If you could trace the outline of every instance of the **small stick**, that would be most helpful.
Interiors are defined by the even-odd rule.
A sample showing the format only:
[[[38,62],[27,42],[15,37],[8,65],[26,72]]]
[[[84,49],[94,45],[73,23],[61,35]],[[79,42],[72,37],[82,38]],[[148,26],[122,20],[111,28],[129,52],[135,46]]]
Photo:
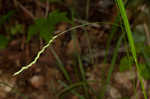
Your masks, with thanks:
[[[17,1],[15,1],[20,8],[26,13],[34,20],[35,18],[35,16],[27,9],[19,2]]]
[[[43,8],[45,8],[45,4],[42,3],[38,0],[33,0],[37,5]]]
[[[49,4],[48,0],[46,1],[46,5],[45,12],[46,10],[45,15],[46,18],[48,16],[49,8]]]

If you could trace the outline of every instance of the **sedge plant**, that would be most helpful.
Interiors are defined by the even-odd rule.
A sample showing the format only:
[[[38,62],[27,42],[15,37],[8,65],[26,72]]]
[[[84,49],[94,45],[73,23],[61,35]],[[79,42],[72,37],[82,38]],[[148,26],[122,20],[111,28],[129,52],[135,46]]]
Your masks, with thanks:
[[[141,84],[143,94],[145,99],[147,99],[147,97],[145,89],[143,82],[143,79],[140,73],[140,70],[139,65],[137,59],[136,51],[134,41],[132,36],[132,32],[130,26],[127,15],[126,14],[126,13],[123,1],[121,0],[115,0],[118,7],[120,11],[120,14],[122,18],[124,25],[127,35],[130,47],[132,55],[134,59],[136,65],[138,78]]]

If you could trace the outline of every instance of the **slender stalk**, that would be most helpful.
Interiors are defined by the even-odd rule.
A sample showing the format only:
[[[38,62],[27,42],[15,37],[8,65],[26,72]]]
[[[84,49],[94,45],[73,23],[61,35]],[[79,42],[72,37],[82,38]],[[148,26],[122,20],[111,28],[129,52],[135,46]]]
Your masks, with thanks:
[[[109,84],[111,77],[112,73],[114,69],[115,64],[117,59],[118,53],[119,48],[125,35],[124,31],[121,36],[117,42],[117,44],[115,49],[113,55],[110,67],[108,73],[105,85],[104,86],[101,94],[101,98],[103,99],[107,88],[108,83]]]
[[[140,71],[138,61],[137,60],[136,51],[133,38],[132,36],[132,32],[131,31],[130,26],[127,15],[126,14],[126,13],[123,1],[121,0],[115,0],[119,8],[122,19],[124,23],[125,29],[127,33],[128,40],[130,45],[132,55],[134,59],[136,66],[137,70],[138,78],[140,81],[142,89],[143,95],[144,93],[144,98],[147,99],[147,97],[143,82],[142,76],[140,75]]]
[[[85,83],[83,85],[84,90],[86,97],[86,99],[89,99],[88,88],[88,83],[87,83],[84,69],[81,59],[80,55],[78,55],[79,68],[80,70],[82,79]]]
[[[79,99],[85,99],[85,97],[72,89],[71,88],[71,93],[79,97]],[[58,82],[64,87],[66,88],[64,89],[69,89],[69,87],[71,87],[64,82],[59,80]]]
[[[52,53],[56,59],[58,63],[58,66],[63,73],[66,79],[70,84],[71,82],[71,80],[69,75],[66,69],[65,69],[63,64],[61,60],[52,47],[50,47],[50,49]]]
[[[37,55],[32,62],[27,65],[22,67],[21,69],[13,74],[13,76],[19,75],[21,73],[25,70],[31,68],[29,67],[33,67],[31,66],[36,63],[42,53],[44,53],[44,52],[51,44],[54,40],[63,34],[64,34],[75,29],[88,25],[92,24],[94,23],[86,23],[88,24],[84,24],[73,27],[58,34],[52,37],[49,41],[37,54]]]
[[[106,52],[104,58],[104,64],[108,63],[107,62],[107,56],[109,51],[110,45],[115,33],[117,32],[118,28],[117,26],[113,25],[112,28],[112,30],[106,45]],[[115,20],[114,24],[118,24],[120,22],[120,18],[119,14],[118,14]]]

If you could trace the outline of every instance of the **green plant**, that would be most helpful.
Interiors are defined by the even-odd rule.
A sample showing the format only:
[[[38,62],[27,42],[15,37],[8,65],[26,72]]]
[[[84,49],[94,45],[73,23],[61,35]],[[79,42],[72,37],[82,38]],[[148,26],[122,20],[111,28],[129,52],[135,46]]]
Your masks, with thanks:
[[[79,99],[85,99],[84,96],[81,95],[72,89],[71,88],[71,93],[79,97]],[[64,89],[69,89],[70,85],[69,87],[66,83],[65,85],[65,82],[59,80],[58,82],[63,86],[66,88]]]
[[[0,49],[2,49],[6,48],[7,45],[9,40],[7,39],[9,38],[7,38],[3,35],[0,34]]]
[[[135,42],[135,47],[137,52],[137,56],[139,56],[144,59],[145,64],[142,63],[140,64],[144,64],[141,66],[143,67],[139,66],[141,76],[145,79],[149,79],[149,77],[148,77],[150,74],[148,71],[150,71],[150,65],[149,61],[150,55],[150,48],[149,46],[145,44],[146,40],[146,38],[144,28],[142,24],[138,25],[133,29],[133,38]],[[121,60],[120,63],[120,71],[122,71],[129,70],[132,65],[134,64],[133,59],[133,57],[124,56]],[[145,69],[145,73],[144,71]]]
[[[127,15],[126,14],[126,13],[123,2],[122,0],[116,0],[116,2],[120,11],[121,16],[124,23],[125,29],[126,30],[129,43],[131,50],[132,55],[134,59],[136,66],[138,75],[138,79],[140,80],[141,85],[144,96],[145,99],[147,99],[147,96],[145,91],[144,86],[142,79],[142,77],[140,73],[140,70],[139,65],[137,59],[136,51],[134,41],[132,36],[132,32],[131,31],[130,26]]]
[[[62,71],[66,79],[69,83],[71,83],[71,79],[69,75],[64,66],[64,65],[61,60],[52,47],[50,47],[50,49],[55,58],[56,58],[59,69]]]
[[[60,98],[64,96],[68,91],[73,93],[79,95],[81,98],[79,99],[83,99],[85,98],[80,96],[82,95],[80,95],[76,93],[72,92],[73,89],[78,87],[83,86],[88,82],[96,82],[92,80],[86,82],[85,81],[81,81],[76,83],[74,83],[68,86],[64,85],[67,87],[64,89],[59,93],[58,94],[58,95]]]
[[[115,64],[117,59],[118,53],[118,51],[124,37],[125,37],[125,33],[124,31],[117,42],[116,48],[115,49],[113,53],[113,57],[112,58],[111,63],[107,76],[105,83],[103,87],[102,92],[99,97],[103,99],[106,91],[107,86],[110,82],[112,73],[114,69]],[[123,30],[123,29],[122,28],[122,30]]]
[[[130,69],[134,62],[133,57],[129,56],[131,57],[125,56],[122,58],[121,57],[119,68],[120,72],[122,72]]]
[[[149,80],[150,78],[150,71],[149,67],[145,64],[139,64],[140,72],[141,75],[144,79]]]
[[[7,14],[0,16],[0,27],[2,25],[7,21],[9,21],[10,17],[16,12],[12,10],[13,11],[9,11]]]
[[[75,57],[76,57],[78,61],[79,69],[75,66],[74,65],[74,70],[76,74],[78,77],[78,79],[80,79],[85,82],[86,82],[86,77],[84,67],[83,66],[81,57],[79,52],[77,51],[75,51]],[[78,39],[76,33],[78,31],[74,30],[72,32],[72,36],[74,49],[76,49],[77,45],[76,47],[77,43],[76,40]],[[86,83],[84,85],[83,83],[83,87],[82,85],[85,95],[86,98],[89,99],[88,88],[88,84]],[[72,11],[72,19],[73,21],[75,16],[74,15]],[[74,21],[72,23],[74,27],[75,25]]]
[[[9,11],[7,14],[0,16],[0,29],[2,25],[8,21],[9,21],[10,17],[16,12],[13,11]],[[6,48],[9,40],[8,38],[1,34],[0,35],[0,49],[2,49]]]
[[[22,33],[20,34],[24,33],[24,26],[21,24],[15,24],[14,26],[10,27],[10,31],[11,35],[15,35],[19,33]]]
[[[14,26],[6,27],[6,29],[8,36],[7,37],[3,35],[0,34],[0,42],[1,40],[0,45],[0,49],[3,49],[7,47],[9,40],[13,39],[13,36],[16,35],[20,33],[20,34],[24,33],[24,26],[21,24],[15,24]]]
[[[56,35],[51,38],[48,42],[37,54],[37,55],[32,62],[25,66],[24,66],[18,71],[13,74],[15,76],[19,74],[25,70],[29,68],[34,64],[36,63],[40,56],[46,49],[47,48],[49,47],[54,40],[63,34],[75,29],[88,25],[92,24],[94,23],[89,23],[85,24],[77,26],[71,28]]]
[[[47,18],[39,18],[35,20],[35,24],[31,25],[28,30],[27,42],[28,41],[30,41],[32,36],[37,35],[43,39],[47,42],[53,37],[53,34],[52,34],[54,31],[57,24],[61,22],[72,22],[66,17],[66,13],[64,12],[60,12],[57,10],[55,10],[49,14]]]

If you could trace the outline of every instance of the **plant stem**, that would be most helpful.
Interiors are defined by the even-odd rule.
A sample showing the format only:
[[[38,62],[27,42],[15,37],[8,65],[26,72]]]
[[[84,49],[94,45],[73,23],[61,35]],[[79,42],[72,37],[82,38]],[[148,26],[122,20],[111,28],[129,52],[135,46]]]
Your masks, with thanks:
[[[141,77],[140,72],[139,65],[137,61],[136,51],[133,38],[132,36],[132,32],[131,31],[130,26],[127,15],[126,14],[126,13],[123,1],[121,0],[116,0],[116,2],[120,10],[120,12],[122,19],[124,23],[125,29],[127,33],[128,40],[130,45],[132,55],[134,59],[136,66],[137,70],[138,78],[140,81],[142,89],[143,95],[144,93],[144,98],[147,99],[147,97],[143,82],[142,75]]]

